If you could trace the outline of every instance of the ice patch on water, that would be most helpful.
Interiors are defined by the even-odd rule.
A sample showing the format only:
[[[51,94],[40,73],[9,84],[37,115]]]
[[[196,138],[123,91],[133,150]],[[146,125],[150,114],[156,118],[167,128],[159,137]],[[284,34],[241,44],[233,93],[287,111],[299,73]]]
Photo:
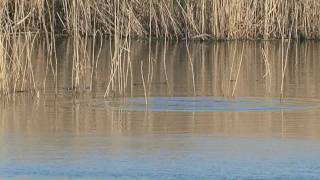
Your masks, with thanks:
[[[101,102],[96,105],[96,107],[101,108],[110,108],[115,110],[136,111],[170,112],[245,112],[268,111],[288,111],[305,110],[312,109],[320,107],[318,102],[309,100],[290,98],[279,100],[281,99],[253,98],[249,97],[237,98],[229,99],[231,98],[215,97],[149,97],[146,105],[146,98],[128,98]]]

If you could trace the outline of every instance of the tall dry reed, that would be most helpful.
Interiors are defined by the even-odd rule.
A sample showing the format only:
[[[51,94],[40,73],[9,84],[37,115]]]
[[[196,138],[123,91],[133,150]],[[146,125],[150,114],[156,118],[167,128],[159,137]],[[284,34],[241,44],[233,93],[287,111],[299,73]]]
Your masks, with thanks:
[[[1,32],[8,31],[11,33],[22,33],[28,31],[35,32],[39,31],[43,34],[53,32],[75,36],[79,34],[83,36],[89,35],[94,36],[98,31],[107,35],[125,35],[128,30],[131,36],[146,37],[152,36],[159,38],[163,37],[172,38],[191,38],[206,39],[210,38],[219,39],[265,39],[280,38],[284,37],[289,38],[289,34],[292,25],[292,38],[305,38],[310,39],[319,38],[320,26],[320,3],[316,0],[306,0],[302,1],[290,0],[285,0],[281,1],[275,0],[253,0],[249,1],[243,0],[230,0],[226,1],[208,0],[97,0],[93,1],[79,0],[3,0],[0,4]]]
[[[89,76],[92,79],[99,54],[94,51],[96,43],[96,36],[111,35],[113,46],[111,57],[112,61],[111,72],[107,81],[106,96],[115,91],[124,94],[131,75],[130,42],[133,37],[148,38],[162,38],[166,41],[170,39],[227,39],[284,39],[288,38],[305,39],[320,39],[320,2],[316,0],[305,0],[301,1],[293,0],[202,0],[96,0],[92,1],[78,0],[1,0],[0,5],[0,92],[4,94],[26,88],[27,83],[37,91],[32,65],[30,60],[34,41],[37,36],[44,39],[47,52],[47,70],[54,74],[57,94],[58,71],[55,45],[57,36],[66,35],[72,39],[73,53],[72,87],[76,90],[86,89],[88,87],[92,90],[92,80],[88,83],[83,83],[85,78]],[[283,64],[282,79],[284,79],[287,57],[282,57]],[[152,72],[153,58],[149,57],[148,71]],[[146,81],[152,81],[152,73],[146,77]],[[22,38],[26,47],[18,45]],[[89,39],[93,42],[90,50],[89,46]]]

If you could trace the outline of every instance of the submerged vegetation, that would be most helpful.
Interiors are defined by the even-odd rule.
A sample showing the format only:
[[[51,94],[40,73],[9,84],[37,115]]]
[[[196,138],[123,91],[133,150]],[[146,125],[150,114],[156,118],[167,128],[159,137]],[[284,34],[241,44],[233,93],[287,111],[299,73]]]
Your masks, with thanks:
[[[94,75],[94,69],[98,63],[101,47],[98,40],[105,36],[112,37],[110,41],[113,45],[111,49],[111,69],[109,79],[106,85],[105,97],[116,90],[121,93],[125,92],[130,80],[131,69],[132,65],[130,55],[132,38],[162,39],[166,42],[171,39],[198,39],[205,40],[214,39],[218,40],[245,39],[282,39],[283,43],[281,54],[282,70],[282,82],[284,77],[290,41],[285,43],[283,39],[320,39],[320,3],[315,0],[305,0],[301,1],[291,0],[205,0],[97,0],[91,1],[78,0],[1,0],[0,6],[0,94],[6,95],[25,90],[26,86],[38,95],[42,88],[33,73],[32,52],[37,41],[41,41],[46,52],[46,73],[52,72],[55,76],[56,83],[58,70],[56,52],[56,37],[67,36],[72,42],[73,51],[72,62],[72,89],[79,91],[88,87],[92,89],[92,79]],[[141,63],[141,73],[146,97],[152,79],[154,59],[150,56],[150,47],[148,64]],[[267,75],[271,77],[267,55],[264,54]],[[144,68],[148,68],[148,75],[142,74]],[[89,84],[85,80],[87,76],[91,77]],[[237,77],[240,71],[241,65],[237,71]],[[42,81],[45,87],[46,78]],[[188,43],[186,43],[189,57]],[[240,66],[243,59],[241,55]],[[192,61],[190,60],[192,70]]]

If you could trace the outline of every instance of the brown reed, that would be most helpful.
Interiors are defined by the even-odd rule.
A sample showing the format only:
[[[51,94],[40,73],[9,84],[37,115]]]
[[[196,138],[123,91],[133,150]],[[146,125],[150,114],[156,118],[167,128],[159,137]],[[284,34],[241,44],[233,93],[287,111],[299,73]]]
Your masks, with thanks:
[[[97,36],[111,35],[115,47],[112,54],[111,71],[107,84],[106,97],[112,90],[124,94],[126,90],[131,70],[130,49],[130,40],[135,37],[143,38],[172,39],[199,39],[203,40],[212,39],[283,39],[320,39],[320,3],[316,0],[306,0],[302,1],[290,0],[253,0],[249,1],[241,0],[225,0],[221,1],[213,0],[97,0],[93,1],[79,0],[1,0],[0,4],[0,94],[6,94],[31,87],[34,91],[39,91],[34,75],[31,60],[31,55],[35,37],[45,38],[47,54],[47,71],[51,70],[54,75],[56,87],[55,92],[57,93],[58,72],[56,52],[56,38],[61,35],[71,36],[73,47],[73,55],[72,86],[77,92],[89,86],[92,90],[92,81],[94,69],[97,65],[99,51],[96,56],[94,50]],[[282,84],[284,79],[288,52],[282,52]],[[149,55],[149,71],[146,83],[152,82],[153,60]],[[88,48],[88,39],[92,37],[92,49]],[[89,76],[91,80],[88,84],[85,80]],[[283,84],[281,86],[281,95],[283,95]]]
[[[319,38],[320,24],[319,2],[315,0],[300,1],[290,0],[281,1],[275,0],[254,0],[250,1],[240,0],[217,1],[213,0],[123,0],[97,0],[93,1],[77,0],[17,0],[13,1],[9,0],[3,0],[0,4],[1,32],[9,31],[10,33],[37,32],[46,33],[67,34],[73,36],[77,34],[94,36],[98,30],[104,34],[111,35],[124,35],[128,30],[131,36],[146,37],[152,36],[158,38],[164,37],[171,38],[187,38],[206,39],[210,38],[217,39],[257,39],[290,38],[289,33],[292,26],[292,38],[303,38],[310,39]]]

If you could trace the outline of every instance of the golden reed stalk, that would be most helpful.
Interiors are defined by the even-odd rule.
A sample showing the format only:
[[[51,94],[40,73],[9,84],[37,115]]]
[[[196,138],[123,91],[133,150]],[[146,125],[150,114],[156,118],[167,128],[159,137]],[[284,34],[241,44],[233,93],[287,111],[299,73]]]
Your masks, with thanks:
[[[252,0],[248,1],[244,0],[96,0],[92,1],[84,0],[1,0],[0,5],[0,93],[3,94],[23,90],[28,86],[34,90],[38,91],[30,58],[35,37],[40,37],[45,39],[48,60],[47,67],[55,76],[55,82],[57,88],[57,62],[55,46],[55,38],[63,34],[71,37],[74,49],[73,50],[72,88],[76,90],[92,88],[92,81],[86,83],[84,79],[88,76],[93,77],[93,69],[88,70],[88,65],[92,68],[96,66],[97,59],[93,61],[92,57],[97,57],[88,47],[88,37],[93,37],[93,49],[96,35],[107,35],[112,36],[115,48],[112,54],[112,68],[105,96],[117,89],[120,94],[124,94],[131,70],[130,49],[130,39],[136,37],[142,38],[175,39],[222,39],[226,40],[233,39],[320,39],[320,3],[316,0],[305,0],[301,1],[293,0]],[[284,79],[287,58],[285,55],[282,59],[283,64],[282,79]],[[26,46],[18,45],[22,38]],[[23,61],[22,56],[26,57]]]
[[[148,38],[150,36],[159,38],[163,37],[172,38],[221,39],[279,39],[283,37],[288,38],[292,26],[292,38],[299,38],[312,39],[319,38],[320,33],[320,3],[316,0],[307,0],[303,1],[289,0],[277,1],[279,0],[253,0],[249,1],[243,0],[159,0],[97,0],[93,1],[81,0],[1,0],[0,5],[1,32],[17,33],[32,32],[41,32],[42,34],[54,32],[58,35],[65,34],[72,36],[83,35],[93,36],[98,30],[104,34],[111,35],[119,34],[124,35],[129,31],[131,36],[142,37]]]

